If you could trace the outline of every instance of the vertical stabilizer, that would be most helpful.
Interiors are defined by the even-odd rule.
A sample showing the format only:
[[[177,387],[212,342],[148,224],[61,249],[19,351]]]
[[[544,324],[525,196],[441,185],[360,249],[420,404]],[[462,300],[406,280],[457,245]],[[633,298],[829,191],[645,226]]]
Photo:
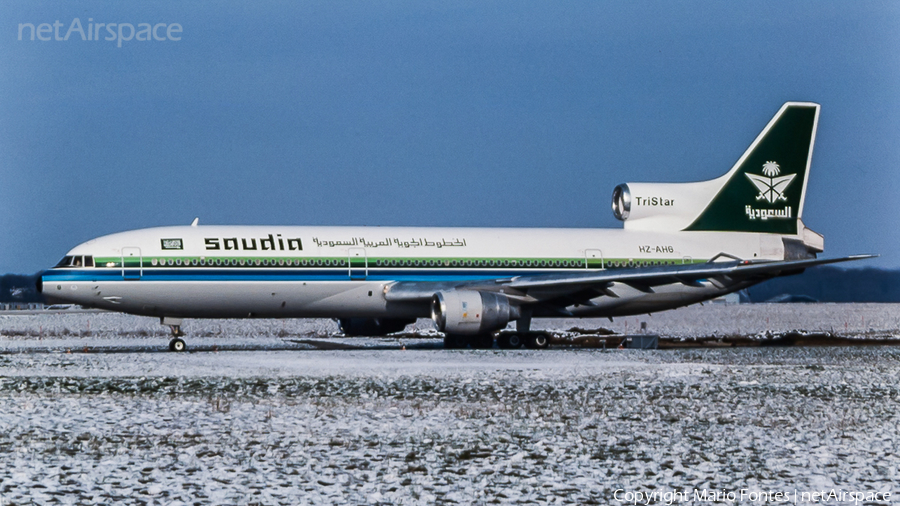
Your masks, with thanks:
[[[726,181],[705,208],[685,230],[694,231],[723,231],[769,233],[795,235],[799,233],[801,219],[820,106],[814,103],[789,102],[783,106],[725,177]]]

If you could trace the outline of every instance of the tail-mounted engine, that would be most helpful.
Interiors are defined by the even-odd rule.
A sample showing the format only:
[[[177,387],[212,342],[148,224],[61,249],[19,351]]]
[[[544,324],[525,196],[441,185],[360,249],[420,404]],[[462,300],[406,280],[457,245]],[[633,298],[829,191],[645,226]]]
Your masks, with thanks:
[[[692,222],[710,200],[710,194],[715,192],[715,185],[720,183],[715,180],[710,182],[684,183],[632,183],[620,184],[614,188],[612,198],[612,212],[618,220],[625,222],[625,228],[642,230],[675,231],[684,229]]]
[[[508,298],[504,295],[491,292],[482,292],[466,290],[451,290],[435,293],[431,303],[431,315],[439,331],[451,334],[470,335],[483,334],[502,329],[511,321],[520,317],[519,307],[511,305]]]
[[[614,189],[612,199],[612,208],[614,216],[620,221],[624,221],[629,218],[631,209],[631,193],[628,184],[619,184]]]
[[[623,221],[625,229],[666,232],[685,231],[758,233],[783,235],[801,239],[813,249],[817,247],[816,237],[811,235],[808,243],[800,221],[820,105],[812,103],[787,102],[782,107],[728,172],[715,179],[686,183],[629,183],[617,186],[613,193],[612,209],[616,218]]]

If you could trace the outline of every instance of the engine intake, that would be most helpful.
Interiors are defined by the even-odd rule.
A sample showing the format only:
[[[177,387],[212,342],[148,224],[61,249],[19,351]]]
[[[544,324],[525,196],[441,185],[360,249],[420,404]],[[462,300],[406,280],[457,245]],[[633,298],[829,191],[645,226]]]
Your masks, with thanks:
[[[439,331],[450,334],[469,335],[483,334],[502,329],[512,320],[519,318],[521,313],[518,307],[511,305],[508,298],[504,295],[492,292],[484,292],[464,290],[452,290],[434,293],[431,304],[431,316]]]
[[[612,208],[614,216],[621,221],[627,220],[631,211],[631,203],[632,199],[630,190],[627,184],[619,184],[614,189],[612,199]]]

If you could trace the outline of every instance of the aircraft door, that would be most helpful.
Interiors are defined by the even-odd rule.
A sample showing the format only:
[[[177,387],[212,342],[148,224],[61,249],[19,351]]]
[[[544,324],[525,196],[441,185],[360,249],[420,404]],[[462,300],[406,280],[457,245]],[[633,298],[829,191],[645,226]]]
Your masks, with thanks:
[[[363,280],[367,278],[367,256],[365,248],[348,248],[348,256],[349,278],[352,280]]]
[[[605,267],[603,258],[602,251],[597,249],[586,249],[585,252],[586,264],[586,268],[591,269],[604,269]]]
[[[122,247],[122,275],[124,280],[140,280],[142,276],[142,257],[140,248],[134,247]]]

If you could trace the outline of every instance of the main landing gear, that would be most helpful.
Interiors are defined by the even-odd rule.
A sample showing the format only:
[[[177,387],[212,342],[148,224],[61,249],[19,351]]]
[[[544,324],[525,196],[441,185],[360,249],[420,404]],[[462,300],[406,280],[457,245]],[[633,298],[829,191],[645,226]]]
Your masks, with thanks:
[[[498,346],[502,349],[517,349],[523,347],[530,349],[545,349],[549,347],[551,336],[550,332],[540,331],[533,331],[530,329],[531,325],[531,314],[524,314],[522,317],[516,320],[516,331],[502,331],[498,334],[497,339]]]
[[[502,349],[516,349],[524,346],[526,349],[545,349],[549,347],[550,341],[550,335],[546,332],[537,331],[517,332],[502,332],[498,335],[497,340],[498,346]]]
[[[524,341],[521,334],[516,333],[507,333],[498,335],[497,339],[497,343],[500,349],[516,349],[522,347],[524,343]]]
[[[499,348],[504,349],[517,349],[523,347],[530,349],[548,349],[551,339],[551,333],[544,331],[530,331],[531,315],[527,314],[516,320],[516,331],[501,331],[497,334],[496,341]],[[474,349],[492,349],[494,342],[493,334],[489,333],[470,336],[462,335],[446,334],[444,338],[444,349],[461,349],[470,346]]]
[[[182,338],[185,334],[181,329],[182,318],[161,317],[159,322],[164,325],[169,326],[173,336],[169,343],[169,351],[178,352],[186,351],[186,343]]]
[[[549,347],[550,341],[550,333],[538,331],[521,332],[517,331],[499,332],[496,338],[496,343],[500,349],[517,349],[523,347],[530,349],[545,349]],[[444,336],[444,349],[463,349],[469,347],[476,349],[492,349],[494,342],[493,334],[487,334],[471,336],[448,334]]]

